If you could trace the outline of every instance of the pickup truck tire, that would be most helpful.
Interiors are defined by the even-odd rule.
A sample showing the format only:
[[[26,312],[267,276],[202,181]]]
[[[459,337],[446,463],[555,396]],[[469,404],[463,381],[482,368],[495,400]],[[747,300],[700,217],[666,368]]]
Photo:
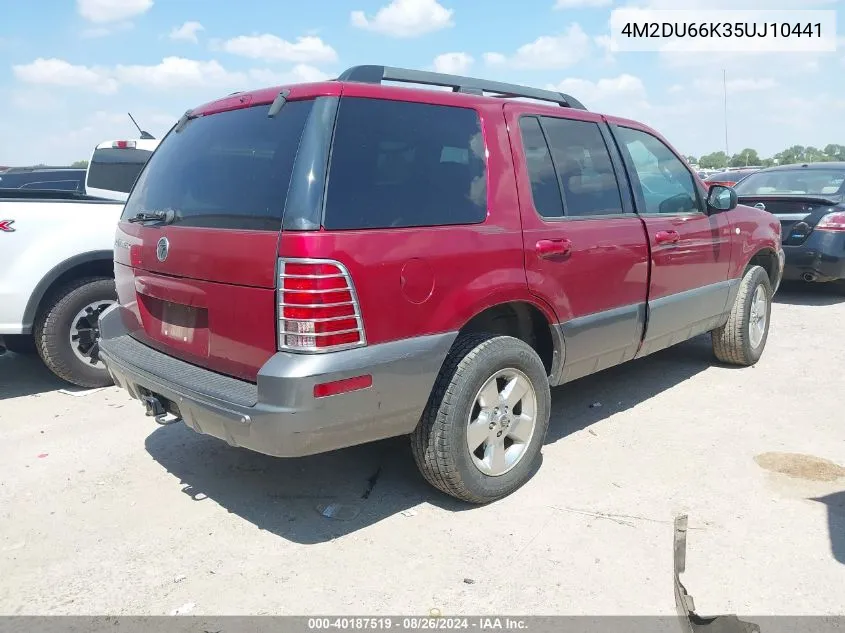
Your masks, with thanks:
[[[32,335],[5,335],[3,338],[3,345],[7,350],[17,354],[24,355],[37,354],[37,349]]]
[[[47,367],[60,378],[77,386],[89,388],[104,387],[112,384],[112,379],[102,363],[95,366],[92,362],[84,362],[75,352],[71,344],[71,330],[74,321],[80,313],[90,306],[96,305],[95,311],[117,301],[114,281],[110,278],[92,277],[79,279],[69,283],[51,296],[48,304],[37,319],[35,326],[35,340],[40,355]],[[91,321],[95,322],[96,314],[92,313]],[[94,334],[98,338],[99,334],[97,329]]]
[[[758,362],[766,345],[770,322],[773,292],[768,275],[761,266],[752,266],[745,272],[727,323],[711,332],[713,351],[718,360],[724,363],[742,366],[751,366]]]
[[[412,451],[418,467],[426,480],[441,491],[464,501],[477,504],[489,503],[509,495],[528,481],[538,465],[549,422],[550,388],[546,370],[537,353],[520,339],[490,334],[459,335],[443,365],[419,424],[411,436]],[[502,394],[510,394],[509,402]]]

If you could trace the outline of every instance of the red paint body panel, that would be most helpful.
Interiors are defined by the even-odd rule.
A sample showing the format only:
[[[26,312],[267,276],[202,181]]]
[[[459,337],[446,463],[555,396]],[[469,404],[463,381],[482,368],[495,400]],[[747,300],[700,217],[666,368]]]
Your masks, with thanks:
[[[545,116],[561,116],[562,109],[525,104],[511,103],[504,108],[511,135],[511,147],[515,160],[518,192],[522,217],[526,275],[531,291],[554,308],[558,323],[611,309],[645,302],[648,284],[648,245],[641,220],[636,216],[612,218],[545,219],[536,212],[533,204],[531,187],[519,130],[519,119],[522,114],[541,112]],[[570,254],[564,259],[547,260],[541,257],[537,247],[538,241],[564,239],[570,242]],[[601,116],[588,112],[563,110],[567,118],[601,123]]]
[[[643,220],[649,235],[651,250],[651,278],[649,290],[649,299],[654,300],[727,280],[732,256],[732,228],[725,212],[707,216],[703,213],[675,217],[644,216]],[[658,244],[657,237],[661,232],[676,232],[679,240]]]
[[[765,211],[751,207],[740,205],[729,213],[733,229],[731,263],[728,274],[729,278],[736,278],[741,276],[749,261],[758,253],[764,250],[774,252],[781,248],[781,223],[777,217]]]
[[[271,231],[238,231],[174,226],[156,227],[120,222],[115,251],[117,291],[121,303],[130,307],[138,320],[137,338],[150,346],[189,362],[223,373],[254,381],[258,370],[277,349],[275,317],[275,272],[279,235]],[[193,308],[192,334],[186,342],[163,334],[164,306],[166,302]],[[170,253],[165,262],[159,262],[155,253],[157,241],[166,236],[170,243]],[[121,249],[120,242],[124,242],[129,246]]]
[[[736,276],[760,248],[778,249],[780,224],[763,212],[744,207],[728,213],[686,219],[625,217],[544,221],[534,210],[516,119],[522,111],[600,122],[600,115],[557,107],[510,102],[466,94],[351,83],[327,82],[290,86],[289,99],[338,95],[403,100],[474,108],[480,116],[488,159],[488,217],[478,225],[348,231],[245,231],[119,223],[115,248],[115,274],[119,298],[136,320],[133,336],[154,348],[215,371],[254,381],[261,366],[277,351],[276,257],[334,259],[347,267],[357,292],[368,345],[458,329],[486,308],[513,301],[531,302],[553,323],[647,301]],[[277,87],[228,97],[195,109],[196,115],[273,102],[281,89]],[[569,240],[561,257],[540,257],[536,244],[544,240]],[[678,242],[658,245],[653,242],[658,231],[679,231]],[[156,258],[156,244],[162,236],[170,241],[170,254],[163,263]],[[608,121],[632,126],[663,137],[638,123],[607,117]]]
[[[525,275],[521,228],[512,161],[500,103],[483,100],[477,106],[488,151],[488,218],[483,224],[460,226],[349,231],[283,232],[279,252],[281,257],[335,258],[349,269],[359,298],[368,343],[378,343],[427,334],[455,331],[484,309],[506,302],[523,301],[536,305],[553,322],[554,313],[529,293]],[[396,99],[446,103],[474,101],[471,96],[384,88]],[[349,85],[344,94],[365,95],[373,88],[365,85]],[[420,287],[431,287],[430,294],[420,291]],[[420,302],[420,295],[429,295],[427,300]]]

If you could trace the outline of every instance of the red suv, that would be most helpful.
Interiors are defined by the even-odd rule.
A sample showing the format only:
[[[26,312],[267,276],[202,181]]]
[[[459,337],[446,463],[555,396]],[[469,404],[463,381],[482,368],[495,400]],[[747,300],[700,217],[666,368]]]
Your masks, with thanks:
[[[538,461],[549,421],[550,388],[710,331],[718,360],[748,366],[759,360],[767,339],[772,298],[783,271],[779,221],[767,212],[738,205],[732,188],[706,188],[660,134],[637,122],[590,112],[569,95],[496,82],[379,66],[358,66],[331,81],[234,94],[186,113],[162,142],[138,178],[119,224],[115,244],[115,276],[120,302],[100,318],[100,354],[117,384],[142,401],[159,423],[177,421],[232,444],[279,457],[304,456],[398,435],[409,435],[418,466],[431,485],[468,502],[483,503],[503,497],[525,483]],[[452,91],[400,87],[388,82],[446,86]]]

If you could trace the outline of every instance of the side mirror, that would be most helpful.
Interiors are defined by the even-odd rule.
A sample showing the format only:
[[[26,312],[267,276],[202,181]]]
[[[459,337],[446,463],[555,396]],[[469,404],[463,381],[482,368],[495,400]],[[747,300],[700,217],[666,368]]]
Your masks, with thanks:
[[[738,203],[738,197],[736,192],[733,188],[722,185],[713,184],[709,189],[707,199],[707,205],[711,212],[718,212],[729,211],[737,207]]]

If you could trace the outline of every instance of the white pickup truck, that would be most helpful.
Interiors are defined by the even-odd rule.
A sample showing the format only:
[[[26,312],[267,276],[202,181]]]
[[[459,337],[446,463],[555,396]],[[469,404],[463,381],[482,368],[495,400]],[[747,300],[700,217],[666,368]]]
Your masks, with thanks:
[[[123,208],[123,202],[100,199],[69,192],[0,190],[0,346],[17,353],[38,352],[49,369],[64,380],[83,387],[96,387],[110,384],[110,377],[95,353],[99,335],[97,320],[100,313],[116,299],[113,277],[113,250],[115,227]]]
[[[98,315],[116,299],[113,277],[113,253],[115,228],[132,185],[159,141],[150,138],[134,141],[108,141],[98,145],[90,159],[86,181],[86,194],[70,191],[51,191],[28,189],[0,189],[0,348],[19,353],[38,353],[52,372],[68,382],[85,387],[105,386],[112,383],[108,373],[97,357]]]

